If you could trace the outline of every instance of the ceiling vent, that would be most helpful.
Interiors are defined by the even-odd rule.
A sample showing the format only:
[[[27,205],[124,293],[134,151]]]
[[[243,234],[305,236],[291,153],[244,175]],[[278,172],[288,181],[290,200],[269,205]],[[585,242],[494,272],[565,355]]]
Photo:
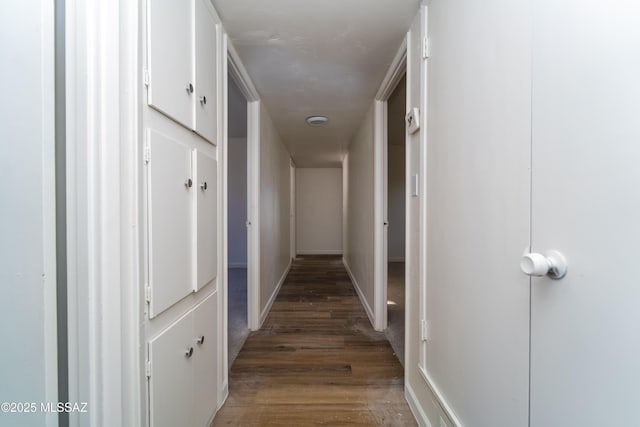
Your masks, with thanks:
[[[311,126],[320,126],[324,125],[328,122],[328,118],[325,116],[310,116],[306,118],[306,122]]]

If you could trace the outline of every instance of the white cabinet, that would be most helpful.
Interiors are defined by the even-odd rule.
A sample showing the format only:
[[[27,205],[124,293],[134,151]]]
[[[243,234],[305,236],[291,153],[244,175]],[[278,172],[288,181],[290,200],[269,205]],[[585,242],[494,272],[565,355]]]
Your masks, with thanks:
[[[149,80],[148,89],[148,104],[187,127],[191,129],[193,125],[194,83],[193,69],[192,28],[193,5],[191,1],[159,0],[150,0],[148,4],[147,19],[148,31],[147,43]]]
[[[210,420],[217,406],[217,357],[216,352],[217,344],[217,293],[213,293],[202,302],[154,338],[149,343],[149,358],[148,363],[150,423],[151,427],[163,427],[188,426],[205,427]]]
[[[216,138],[217,108],[217,54],[217,45],[219,26],[216,25],[216,19],[207,0],[195,0],[195,6],[195,91],[196,95],[195,110],[195,131],[204,138],[211,142],[215,142]]]
[[[194,414],[194,425],[198,427],[208,425],[217,407],[217,383],[218,379],[217,372],[218,353],[217,302],[217,293],[210,296],[202,303],[196,307],[193,313],[194,323],[194,335],[197,341],[193,360],[194,376],[193,392]]]
[[[197,242],[197,278],[195,284],[196,291],[208,284],[216,277],[217,269],[217,161],[208,155],[201,152],[196,152],[197,198],[197,232],[195,237]]]
[[[193,329],[193,313],[189,313],[149,342],[149,364],[150,422],[153,427],[193,426],[193,413],[192,409],[194,392],[193,385],[193,355],[195,348]]]
[[[149,263],[149,288],[147,292],[150,306],[150,317],[154,317],[193,291],[193,195],[194,189],[190,148],[168,137],[153,130],[149,130],[146,152],[147,170],[147,186],[148,206],[147,211]]]
[[[210,142],[216,143],[217,115],[217,90],[218,20],[207,0],[176,1],[172,0],[149,0],[148,5],[147,66],[148,104],[189,129],[193,130]]]

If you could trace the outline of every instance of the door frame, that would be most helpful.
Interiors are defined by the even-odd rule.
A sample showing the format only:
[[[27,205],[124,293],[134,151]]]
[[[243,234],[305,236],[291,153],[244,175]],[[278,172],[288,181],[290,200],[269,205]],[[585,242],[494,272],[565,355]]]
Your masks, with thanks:
[[[89,414],[69,413],[69,425],[106,425],[118,419],[122,425],[140,425],[145,418],[143,391],[144,354],[142,350],[141,303],[143,296],[140,250],[140,181],[139,166],[142,134],[140,100],[142,87],[139,39],[141,6],[138,2],[82,2],[78,0],[64,0],[65,60],[65,124],[66,197],[68,378],[68,402],[87,402]]]
[[[296,216],[296,166],[292,158],[290,158],[290,255],[291,261],[295,260],[297,253]]]
[[[260,98],[241,60],[226,33],[222,37],[223,49],[223,98],[222,102],[226,105],[228,96],[228,76],[232,78],[247,101],[247,325],[250,330],[257,330],[260,326],[259,292],[260,288],[260,213],[259,209],[260,111]],[[228,109],[223,107],[222,129],[223,135],[221,139],[222,151],[221,173],[222,187],[222,239],[222,292],[220,316],[220,333],[223,338],[223,346],[220,371],[223,379],[223,396],[227,397],[228,385],[228,270],[228,115]]]
[[[379,331],[386,330],[388,321],[387,316],[388,258],[388,139],[387,131],[388,125],[388,100],[406,72],[407,58],[407,39],[405,36],[394,58],[376,95],[374,103],[374,324],[374,328]],[[405,227],[405,236],[407,232]]]

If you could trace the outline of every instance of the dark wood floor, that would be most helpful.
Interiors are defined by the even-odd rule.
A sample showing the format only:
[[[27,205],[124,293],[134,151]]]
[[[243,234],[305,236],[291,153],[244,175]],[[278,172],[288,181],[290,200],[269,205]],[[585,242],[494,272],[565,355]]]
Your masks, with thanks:
[[[261,330],[250,335],[230,371],[230,395],[211,426],[303,426],[308,425],[347,426],[417,426],[404,398],[403,370],[384,334],[373,331],[339,257],[313,256],[295,262]]]

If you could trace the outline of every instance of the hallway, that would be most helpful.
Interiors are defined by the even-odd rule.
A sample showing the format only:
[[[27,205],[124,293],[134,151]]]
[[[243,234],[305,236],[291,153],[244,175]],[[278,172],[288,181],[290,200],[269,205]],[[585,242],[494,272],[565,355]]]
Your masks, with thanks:
[[[233,425],[244,426],[320,425],[407,426],[416,424],[404,397],[403,370],[384,334],[373,331],[339,256],[306,256],[295,261],[266,321],[261,330],[250,335],[231,369],[229,396],[211,426]]]

